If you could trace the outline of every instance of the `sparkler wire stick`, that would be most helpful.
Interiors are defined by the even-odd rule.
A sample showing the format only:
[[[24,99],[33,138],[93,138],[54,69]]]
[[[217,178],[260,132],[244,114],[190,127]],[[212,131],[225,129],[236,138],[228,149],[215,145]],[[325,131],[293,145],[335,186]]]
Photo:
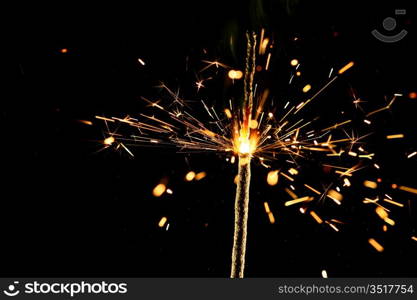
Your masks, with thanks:
[[[246,65],[244,86],[243,119],[240,135],[239,157],[238,170],[238,176],[235,200],[234,242],[233,243],[232,255],[231,278],[243,278],[244,274],[247,234],[247,227],[249,204],[249,192],[251,172],[250,167],[251,156],[250,149],[250,125],[253,102],[253,82],[256,58],[256,35],[247,33],[247,38],[248,42],[247,49]]]
[[[250,155],[243,155],[239,158],[238,175],[238,179],[236,191],[235,204],[234,240],[232,254],[231,278],[243,278],[244,274],[246,248],[247,232],[247,227],[249,204],[249,192],[251,172],[250,169]]]

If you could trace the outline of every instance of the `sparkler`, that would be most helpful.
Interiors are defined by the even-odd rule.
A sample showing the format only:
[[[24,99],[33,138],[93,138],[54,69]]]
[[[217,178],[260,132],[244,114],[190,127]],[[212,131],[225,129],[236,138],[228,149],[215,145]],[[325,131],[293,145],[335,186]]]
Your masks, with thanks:
[[[321,167],[328,169],[336,175],[343,189],[351,187],[353,183],[348,179],[367,165],[362,161],[371,161],[370,166],[379,169],[379,165],[373,161],[376,153],[369,153],[359,142],[368,135],[361,136],[349,135],[343,128],[347,125],[352,125],[353,120],[348,118],[339,122],[333,122],[320,129],[311,129],[314,118],[305,119],[301,112],[342,75],[356,65],[351,61],[338,70],[331,69],[328,81],[320,89],[306,83],[302,89],[303,95],[307,95],[317,89],[312,96],[303,101],[293,104],[288,100],[280,113],[267,112],[266,105],[269,94],[269,89],[259,90],[258,84],[254,86],[254,79],[257,66],[257,54],[266,56],[264,70],[269,70],[271,63],[271,52],[267,51],[270,41],[262,31],[257,52],[257,34],[247,32],[246,66],[244,72],[232,69],[217,60],[213,61],[205,60],[206,66],[199,71],[204,72],[212,68],[230,69],[227,74],[230,80],[240,80],[243,75],[243,101],[239,105],[230,100],[223,114],[203,100],[199,102],[209,118],[209,122],[204,122],[194,116],[186,101],[164,84],[160,86],[171,97],[171,103],[166,105],[160,100],[155,101],[141,97],[156,113],[148,114],[141,113],[139,117],[126,116],[122,118],[95,116],[106,123],[107,135],[102,142],[104,148],[124,149],[132,157],[133,153],[128,149],[129,144],[139,144],[145,146],[175,146],[182,152],[214,152],[232,155],[229,162],[234,163],[238,159],[238,173],[235,180],[236,186],[234,213],[234,235],[230,278],[244,278],[251,176],[251,163],[256,160],[266,168],[272,168],[269,163],[285,155],[291,159],[285,160],[292,165],[288,170],[270,170],[266,182],[271,186],[276,186],[280,177],[289,186],[284,189],[292,199],[285,202],[285,206],[304,205],[299,209],[303,214],[307,212],[316,223],[328,225],[334,232],[339,232],[338,224],[345,224],[337,219],[329,219],[304,206],[310,203],[327,199],[338,205],[342,205],[344,197],[339,186],[330,185],[323,189],[305,182],[296,190],[299,169],[296,159],[306,159],[308,154],[315,153],[329,159],[345,157],[359,161],[353,165],[343,166],[322,162]],[[363,204],[376,206],[376,214],[386,223],[392,226],[396,223],[388,217],[388,210],[381,203],[385,203],[402,208],[403,204],[393,200],[388,196],[382,199],[365,197]],[[127,125],[138,131],[126,137],[111,129],[109,125],[114,123]],[[360,123],[371,124],[369,117],[389,109],[399,95],[394,95],[387,105],[364,115],[365,119]],[[168,189],[164,183],[159,183],[153,190],[153,195],[158,198],[165,193],[172,194],[172,190]],[[190,170],[184,177],[187,182],[200,180],[206,176],[205,172],[196,173]],[[392,188],[417,195],[417,189],[400,185],[393,185]],[[372,179],[365,179],[362,184],[372,191],[378,188],[378,184]],[[385,248],[371,237],[367,242],[380,253]],[[271,224],[275,223],[275,218],[266,201],[265,209]],[[297,72],[300,65],[298,59],[294,59],[289,63]],[[403,134],[386,135],[386,139],[398,139],[405,138]],[[195,85],[198,90],[205,88],[203,81],[199,77]],[[168,219],[164,216],[157,225],[163,228]],[[335,131],[343,132],[344,136],[336,136]],[[355,98],[353,103],[357,108],[359,101]],[[407,158],[414,156],[416,152],[412,152]],[[144,65],[143,61],[139,59],[140,64]],[[290,84],[294,78],[292,74]]]

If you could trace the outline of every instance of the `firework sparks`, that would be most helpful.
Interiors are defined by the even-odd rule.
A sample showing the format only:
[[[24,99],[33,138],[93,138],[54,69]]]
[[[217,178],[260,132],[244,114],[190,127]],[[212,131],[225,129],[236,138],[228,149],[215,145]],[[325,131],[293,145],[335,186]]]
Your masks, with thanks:
[[[370,165],[375,171],[381,169],[374,152],[368,150],[361,140],[369,135],[348,134],[344,128],[354,125],[356,118],[350,117],[335,119],[317,128],[312,127],[317,118],[306,116],[301,111],[329,87],[337,79],[354,67],[355,63],[351,61],[338,70],[332,68],[329,75],[322,87],[318,87],[307,84],[296,89],[304,97],[313,92],[313,96],[293,102],[285,100],[281,111],[268,107],[268,100],[272,101],[269,90],[254,84],[254,76],[257,65],[267,72],[271,67],[271,53],[268,49],[273,43],[262,30],[258,49],[256,34],[247,34],[248,41],[246,59],[246,69],[242,72],[218,61],[203,60],[206,66],[201,69],[195,85],[198,91],[205,87],[203,75],[211,69],[223,69],[227,82],[243,79],[243,103],[235,103],[230,99],[226,108],[217,109],[206,99],[198,101],[201,110],[206,114],[209,121],[201,121],[178,92],[173,91],[164,84],[160,86],[172,99],[168,105],[162,99],[154,100],[142,98],[153,112],[148,114],[141,114],[136,118],[128,116],[122,118],[97,116],[95,118],[105,122],[107,129],[106,138],[100,142],[106,147],[121,149],[134,156],[127,146],[138,144],[149,146],[176,147],[181,152],[211,152],[222,153],[231,164],[237,163],[238,173],[234,180],[236,185],[234,231],[231,271],[231,278],[242,278],[244,274],[250,187],[251,179],[251,163],[256,161],[269,170],[266,177],[266,183],[270,186],[283,185],[283,190],[292,198],[283,204],[287,207],[302,204],[296,209],[303,213],[308,213],[319,224],[325,224],[338,233],[342,228],[338,220],[320,216],[308,207],[310,202],[325,201],[331,200],[338,205],[343,205],[348,196],[344,189],[355,185],[354,173]],[[306,159],[315,154],[324,156],[327,161],[320,161],[320,166],[334,176],[336,184],[321,186],[316,183],[299,182],[304,172],[298,163],[298,159]],[[388,196],[379,198],[373,195],[363,199],[363,204],[375,206],[375,212],[386,224],[394,226],[396,222],[389,217],[390,210],[386,208],[401,207],[406,206]],[[398,95],[394,95],[387,105],[363,115],[359,122],[367,129],[373,123],[368,118],[379,112],[390,109]],[[110,124],[129,125],[135,130],[135,134],[124,137],[109,129]],[[189,182],[201,180],[207,176],[206,172],[188,171],[182,180]],[[167,187],[165,183],[159,183],[152,191],[153,196],[160,197],[165,193],[172,195],[173,191]],[[363,185],[375,193],[382,186],[380,178],[375,181],[362,179]],[[292,166],[281,166],[275,170],[271,167],[274,160],[284,156],[289,158],[284,161]],[[293,68],[290,85],[295,74],[300,75],[298,59],[293,58],[289,63]],[[392,188],[417,195],[417,189],[400,185],[393,184]],[[265,211],[271,224],[277,221],[268,203],[264,202]],[[372,238],[367,242],[380,253],[385,249]],[[389,140],[404,138],[404,134],[393,134],[384,136]],[[158,223],[158,227],[164,227],[168,220],[164,216]],[[358,104],[364,102],[354,96],[355,107],[362,109]],[[262,56],[263,61],[258,63],[255,51]],[[337,159],[350,162],[338,166]],[[412,158],[417,152],[411,152],[406,158]],[[323,277],[327,279],[327,273],[323,269]],[[139,63],[146,64],[138,58]]]

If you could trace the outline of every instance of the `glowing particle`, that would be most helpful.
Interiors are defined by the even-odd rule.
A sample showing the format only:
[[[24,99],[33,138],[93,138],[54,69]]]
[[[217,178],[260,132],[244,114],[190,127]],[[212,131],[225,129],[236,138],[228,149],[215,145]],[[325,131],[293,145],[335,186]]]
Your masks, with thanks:
[[[113,136],[111,136],[107,138],[102,142],[106,145],[111,145],[115,142],[115,138]]]
[[[375,250],[379,252],[383,252],[384,251],[384,247],[375,240],[376,239],[370,238],[368,241],[371,246],[374,247]]]
[[[406,157],[408,158],[411,158],[417,154],[417,152],[414,152],[410,154]]]
[[[383,232],[387,232],[388,230],[388,226],[384,224],[382,228],[383,228]]]
[[[314,211],[310,211],[310,214],[314,219],[317,223],[322,224],[323,222],[323,221]]]
[[[156,186],[155,187],[153,190],[153,194],[155,197],[159,197],[163,195],[166,190],[166,185],[162,183],[161,183]]]
[[[297,175],[298,173],[298,171],[296,169],[292,168],[291,168],[287,171],[292,175]]]
[[[297,66],[299,62],[298,61],[297,59],[292,59],[290,63],[292,67],[293,66]]]
[[[377,183],[373,181],[365,180],[363,183],[364,186],[372,189],[376,189],[377,187]]]
[[[206,175],[206,172],[203,171],[198,173],[195,175],[195,180],[199,181],[200,180],[201,180],[206,177],[207,173]]]
[[[273,113],[271,112],[269,112],[268,115],[269,118],[273,118]]]
[[[274,224],[275,222],[275,218],[272,212],[269,212],[268,215],[269,220],[271,224]]]
[[[301,76],[301,72],[299,71],[297,71],[296,73],[296,77],[297,75],[298,77]]]
[[[229,78],[234,80],[235,79],[240,79],[244,76],[243,75],[242,71],[238,70],[230,70],[228,73]]]
[[[232,156],[230,161],[232,165],[233,163],[234,165],[236,158],[235,156]]]
[[[194,171],[190,171],[186,174],[185,179],[187,181],[191,181],[195,178],[196,174]]]
[[[346,187],[344,186],[349,187],[351,186],[351,184],[348,178],[344,178],[344,182],[343,186]]]
[[[90,121],[84,120],[82,120],[77,121],[83,124],[88,125],[90,126],[94,124]]]
[[[343,195],[336,191],[337,190],[330,189],[332,190],[329,190],[326,196],[334,201],[336,204],[341,205],[341,200],[343,200]]]
[[[404,134],[393,134],[395,135],[389,135],[385,137],[388,139],[395,139],[404,138]]]
[[[306,196],[304,197],[303,197],[296,199],[288,201],[285,202],[285,206],[289,206],[299,203],[305,202],[309,202],[315,199],[313,198],[315,197]]]
[[[371,124],[371,121],[370,121],[366,119],[365,118],[364,122],[369,125]]]
[[[415,92],[410,92],[409,94],[409,98],[412,99],[417,99],[417,93]]]
[[[158,225],[160,228],[164,227],[167,221],[167,218],[166,217],[162,217],[159,222]]]
[[[411,239],[415,241],[417,241],[417,237],[416,236],[412,236]]]
[[[256,129],[258,126],[258,122],[255,120],[251,120],[250,123],[249,127],[252,129]]]
[[[310,190],[319,195],[321,194],[319,191],[310,186],[306,184],[303,185],[308,188]]]
[[[227,118],[231,119],[232,117],[232,113],[231,112],[227,107],[224,111],[227,117]]]
[[[267,183],[271,186],[275,186],[278,182],[279,177],[278,174],[278,170],[276,170],[268,172],[267,179]]]
[[[270,59],[271,57],[271,53],[269,53],[267,58],[266,67],[265,65],[265,70],[268,70],[269,69]]]
[[[140,58],[138,58],[138,62],[142,65],[145,66],[145,62]]]
[[[417,189],[415,188],[408,187],[404,186],[399,186],[398,188],[403,191],[405,191],[411,193],[417,194]]]
[[[305,94],[306,93],[311,89],[311,85],[309,84],[308,84],[304,86],[302,90]]]
[[[349,69],[354,66],[354,62],[349,62],[348,64],[341,68],[338,72],[338,74],[341,74],[345,72]]]
[[[326,270],[322,270],[321,274],[322,276],[322,278],[328,278],[328,275]]]
[[[378,164],[374,164],[374,166],[376,169],[380,169],[380,166]]]
[[[404,207],[404,204],[394,201],[393,200],[384,198],[383,201],[387,202],[388,203],[392,204],[399,207]]]
[[[270,212],[270,208],[268,203],[266,202],[264,202],[264,206],[266,213],[269,213]]]
[[[170,189],[168,189],[167,188],[166,193],[172,195],[173,193],[174,192]]]
[[[63,48],[59,51],[63,54],[68,53],[68,49],[67,48]]]
[[[359,155],[355,152],[351,151],[350,151],[349,150],[348,155],[355,157]]]

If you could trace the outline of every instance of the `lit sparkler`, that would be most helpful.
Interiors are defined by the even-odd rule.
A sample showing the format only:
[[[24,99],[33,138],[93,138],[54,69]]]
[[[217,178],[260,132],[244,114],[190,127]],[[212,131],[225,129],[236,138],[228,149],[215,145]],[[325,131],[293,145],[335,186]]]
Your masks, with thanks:
[[[221,113],[202,99],[201,104],[210,121],[204,122],[194,116],[186,101],[164,84],[160,86],[171,96],[171,104],[165,105],[161,100],[155,101],[141,97],[155,113],[149,114],[142,113],[137,117],[126,116],[122,118],[95,116],[106,123],[107,136],[102,143],[105,148],[112,147],[125,150],[132,156],[127,143],[168,147],[175,146],[182,152],[196,152],[205,151],[223,153],[230,157],[230,161],[233,165],[237,156],[238,173],[235,179],[236,184],[234,234],[232,254],[231,278],[244,278],[250,184],[251,180],[251,162],[256,160],[266,168],[270,168],[270,163],[278,156],[289,156],[287,162],[295,166],[288,169],[270,170],[267,177],[267,183],[271,186],[277,185],[279,177],[289,186],[284,189],[292,199],[285,202],[285,206],[303,205],[299,210],[303,213],[307,212],[319,224],[327,224],[334,232],[339,232],[338,224],[344,223],[335,219],[328,220],[312,210],[307,210],[304,205],[315,201],[323,201],[328,198],[338,205],[342,205],[343,195],[340,188],[349,188],[353,184],[349,179],[356,172],[366,167],[363,161],[371,161],[374,168],[379,169],[379,165],[373,162],[375,154],[367,151],[359,141],[368,135],[358,136],[339,129],[352,124],[352,119],[330,123],[322,129],[310,130],[315,118],[304,118],[301,112],[334,82],[356,64],[350,62],[338,70],[331,70],[328,82],[303,101],[292,104],[288,101],[280,112],[272,112],[267,109],[269,89],[259,90],[254,80],[257,64],[257,54],[266,56],[264,70],[269,70],[271,61],[271,53],[267,49],[270,42],[262,31],[257,52],[257,36],[253,33],[247,33],[246,67],[244,72],[232,69],[218,61],[204,61],[207,65],[199,71],[199,74],[213,67],[227,69],[229,79],[236,80],[243,78],[243,101],[239,104],[229,101],[228,107]],[[299,173],[296,160],[305,158],[312,153],[322,154],[328,159],[346,157],[357,161],[349,166],[341,166],[330,163],[321,163],[322,167],[334,172],[340,182],[340,187],[331,185],[322,189],[303,182],[301,191],[296,190],[295,182]],[[376,214],[388,224],[393,226],[395,222],[387,216],[389,211],[380,203],[386,203],[402,208],[403,204],[387,197],[382,200],[367,198],[362,203],[376,206]],[[126,137],[108,129],[111,123],[126,124],[138,132]],[[368,118],[391,107],[398,95],[394,95],[388,105],[365,114],[362,124],[372,124]],[[165,193],[172,194],[172,190],[168,189],[164,183],[159,183],[153,190],[153,195],[158,198]],[[196,173],[190,170],[183,179],[188,182],[200,180],[206,176],[205,172]],[[417,189],[396,184],[394,188],[417,195]],[[367,179],[362,184],[371,190],[379,188],[377,182]],[[265,210],[271,224],[275,223],[275,218],[266,201]],[[308,96],[316,88],[307,83],[302,89],[303,94]],[[371,238],[367,241],[378,251],[382,252],[384,247]],[[198,91],[204,88],[204,79],[200,79],[195,83]],[[386,135],[387,140],[403,138],[403,134]],[[297,69],[300,62],[294,58],[289,64]],[[164,227],[168,219],[164,216],[157,225]],[[343,136],[336,136],[335,131],[343,132]],[[416,152],[412,152],[407,158],[414,156]]]

